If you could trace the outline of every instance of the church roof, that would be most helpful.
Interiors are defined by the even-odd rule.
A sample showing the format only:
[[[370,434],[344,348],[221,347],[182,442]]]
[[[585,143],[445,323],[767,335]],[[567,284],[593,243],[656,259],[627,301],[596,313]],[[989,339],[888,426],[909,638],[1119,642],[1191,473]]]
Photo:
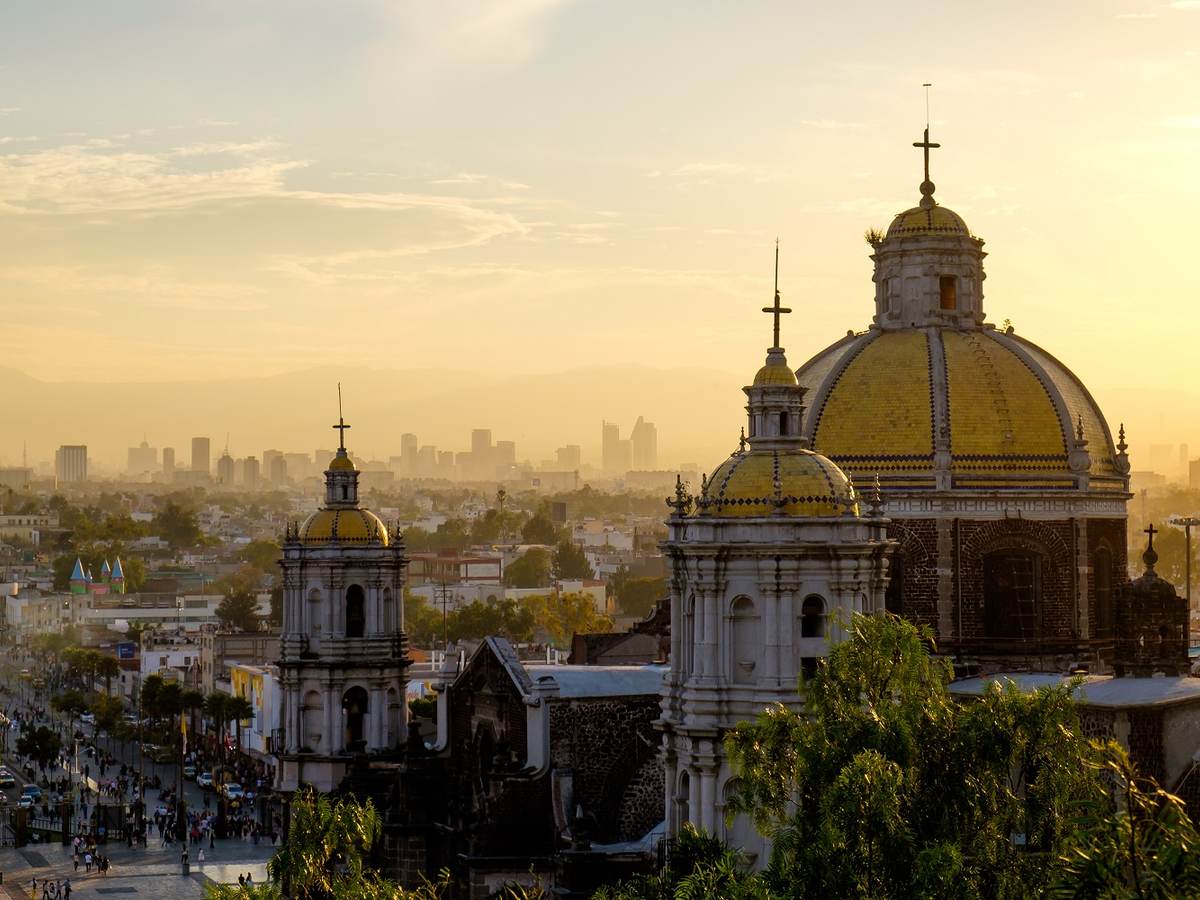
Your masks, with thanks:
[[[707,488],[697,500],[697,515],[724,517],[752,517],[772,515],[803,516],[840,516],[849,511],[857,515],[858,508],[850,482],[844,472],[828,458],[797,446],[777,449],[739,451],[719,466],[706,482]]]
[[[381,519],[369,510],[358,508],[324,508],[310,515],[299,528],[299,542],[306,544],[352,543],[378,543],[386,546],[389,542],[388,531]]]
[[[850,472],[878,473],[890,486],[933,487],[937,445],[949,447],[948,465],[956,487],[1026,487],[1069,488],[1077,486],[1069,455],[1077,449],[1080,428],[1089,458],[1090,487],[1123,490],[1111,435],[1102,413],[1080,381],[1053,356],[1025,339],[990,328],[968,329],[930,326],[891,330],[874,330],[837,342],[805,363],[796,374],[808,400],[803,429],[810,446]]]
[[[896,215],[886,233],[886,238],[916,236],[945,235],[970,236],[970,232],[964,220],[956,213],[946,207],[934,204],[926,207],[917,206]]]
[[[1111,708],[1166,705],[1184,702],[1200,702],[1200,679],[1189,676],[1139,677],[1085,676],[1072,693],[1078,702],[1091,706]],[[950,692],[961,695],[980,696],[992,682],[1005,681],[1015,684],[1020,691],[1031,692],[1042,687],[1053,687],[1068,684],[1073,680],[1071,676],[1049,673],[1014,672],[964,679],[951,683]]]

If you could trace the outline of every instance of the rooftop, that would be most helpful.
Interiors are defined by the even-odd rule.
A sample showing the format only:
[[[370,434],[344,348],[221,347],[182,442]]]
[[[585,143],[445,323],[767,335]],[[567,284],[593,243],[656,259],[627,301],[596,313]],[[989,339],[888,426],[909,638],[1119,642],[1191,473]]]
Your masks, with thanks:
[[[1200,678],[1185,676],[1173,676],[1142,678],[1102,676],[1084,676],[1072,694],[1078,701],[1089,706],[1111,708],[1166,705],[1184,702],[1200,701]],[[980,696],[990,683],[1002,680],[1013,682],[1021,691],[1030,692],[1040,688],[1064,685],[1072,680],[1070,676],[1044,673],[1019,672],[998,674],[954,681],[949,688],[953,694],[967,696]]]

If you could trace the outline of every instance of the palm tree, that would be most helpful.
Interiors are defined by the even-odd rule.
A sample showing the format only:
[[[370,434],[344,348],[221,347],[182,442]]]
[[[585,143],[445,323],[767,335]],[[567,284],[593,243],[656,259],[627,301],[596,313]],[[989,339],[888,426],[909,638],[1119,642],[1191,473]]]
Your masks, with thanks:
[[[237,741],[238,750],[242,750],[241,740],[242,726],[243,721],[252,718],[254,711],[252,704],[243,696],[233,696],[227,700],[225,711],[228,718],[236,723]]]
[[[226,714],[226,704],[231,699],[228,695],[218,691],[214,691],[205,697],[203,704],[203,712],[217,730],[219,748],[222,756],[224,752],[224,725],[230,720]]]
[[[181,709],[189,714],[189,730],[193,737],[193,741],[195,741],[196,729],[196,711],[202,708],[206,699],[203,694],[197,690],[188,688],[183,690],[180,697],[180,703]]]
[[[120,667],[116,658],[107,654],[98,654],[96,665],[96,670],[99,676],[105,679],[105,694],[111,697],[111,679],[120,675]]]

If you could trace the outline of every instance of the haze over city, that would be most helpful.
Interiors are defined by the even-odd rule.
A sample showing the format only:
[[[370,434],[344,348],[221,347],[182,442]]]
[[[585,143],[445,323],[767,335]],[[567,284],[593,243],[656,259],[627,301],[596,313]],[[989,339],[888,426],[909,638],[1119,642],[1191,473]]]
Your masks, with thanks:
[[[761,363],[770,323],[755,311],[770,299],[773,239],[781,237],[783,300],[796,310],[782,334],[793,366],[872,316],[871,260],[861,234],[917,201],[924,82],[931,82],[937,192],[988,244],[988,320],[1047,345],[1088,384],[1111,424],[1127,423],[1135,468],[1151,442],[1200,444],[1192,362],[1183,352],[1198,336],[1189,276],[1200,130],[1195,41],[1200,5],[1192,2],[1016,3],[986,10],[943,2],[912,8],[849,2],[816,17],[802,4],[711,5],[563,2],[398,4],[369,1],[336,4],[26,4],[6,10],[0,112],[0,296],[7,326],[0,464],[50,458],[58,444],[87,442],[95,459],[116,467],[144,432],[154,445],[182,447],[197,433],[244,456],[271,446],[309,450],[328,445],[335,380],[342,380],[364,452],[393,453],[403,431],[461,449],[471,427],[490,427],[536,461],[566,442],[598,454],[600,420],[657,422],[663,466],[718,461],[736,442],[740,396],[717,386],[746,382]]]

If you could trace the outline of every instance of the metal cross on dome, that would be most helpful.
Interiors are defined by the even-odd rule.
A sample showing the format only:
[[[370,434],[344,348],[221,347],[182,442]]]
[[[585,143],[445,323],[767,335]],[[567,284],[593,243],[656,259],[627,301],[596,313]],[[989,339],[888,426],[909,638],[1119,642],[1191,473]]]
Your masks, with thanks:
[[[1160,531],[1154,527],[1153,523],[1149,523],[1151,524],[1143,531],[1149,535],[1148,548],[1149,550],[1153,551],[1153,542],[1155,533],[1156,535]]]
[[[762,308],[762,312],[773,314],[774,325],[773,330],[773,348],[780,348],[780,315],[792,313],[791,308],[785,308],[780,305],[781,298],[778,286],[779,242],[777,238],[775,252],[775,280],[774,305]]]
[[[339,381],[338,386],[339,414],[339,423],[331,427],[339,432],[339,450],[345,450],[344,439],[344,432],[352,427],[344,423],[344,419],[342,413],[342,405],[341,386]]]

